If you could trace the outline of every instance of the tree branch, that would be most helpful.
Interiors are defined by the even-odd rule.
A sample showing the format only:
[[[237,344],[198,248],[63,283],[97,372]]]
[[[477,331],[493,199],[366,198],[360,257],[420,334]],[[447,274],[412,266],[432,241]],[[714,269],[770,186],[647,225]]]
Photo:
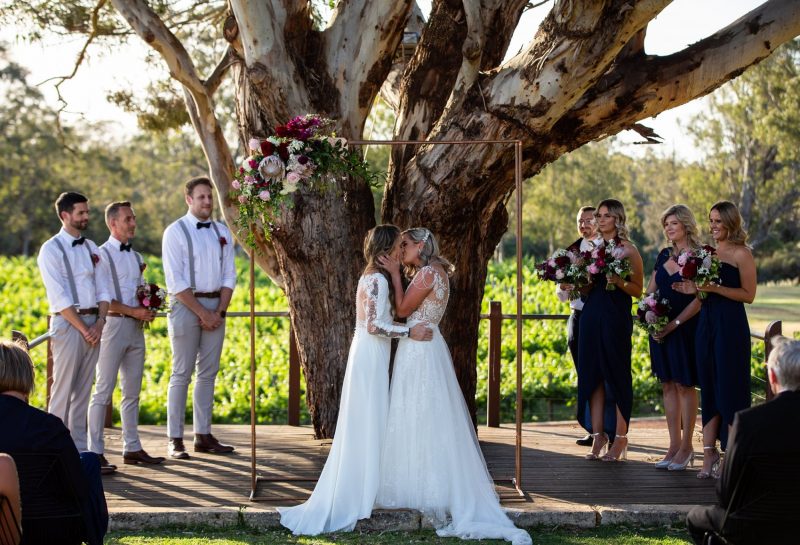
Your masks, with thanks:
[[[212,96],[216,91],[232,65],[238,62],[238,56],[232,46],[228,46],[222,57],[217,64],[209,77],[205,80],[204,84],[207,95]]]

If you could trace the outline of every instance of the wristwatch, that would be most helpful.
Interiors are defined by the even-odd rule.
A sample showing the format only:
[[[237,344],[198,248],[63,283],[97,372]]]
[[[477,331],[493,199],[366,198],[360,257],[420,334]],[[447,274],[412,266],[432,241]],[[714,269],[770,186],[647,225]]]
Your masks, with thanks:
[[[227,313],[226,310],[222,310],[219,312],[220,316],[220,317],[225,318]]]
[[[681,325],[681,321],[679,319],[675,319],[674,322],[676,326],[677,326]]]

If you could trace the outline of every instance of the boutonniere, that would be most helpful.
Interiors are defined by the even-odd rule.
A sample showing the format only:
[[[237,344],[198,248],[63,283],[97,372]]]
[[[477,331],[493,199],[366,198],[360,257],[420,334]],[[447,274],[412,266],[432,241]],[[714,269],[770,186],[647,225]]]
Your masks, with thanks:
[[[226,237],[222,236],[219,239],[219,241],[222,248],[228,244]]]
[[[92,253],[91,256],[92,261],[94,266],[95,266],[99,263],[100,259],[100,257],[98,254]]]
[[[139,264],[140,272],[141,273],[143,273],[147,267],[147,264],[143,262]]]

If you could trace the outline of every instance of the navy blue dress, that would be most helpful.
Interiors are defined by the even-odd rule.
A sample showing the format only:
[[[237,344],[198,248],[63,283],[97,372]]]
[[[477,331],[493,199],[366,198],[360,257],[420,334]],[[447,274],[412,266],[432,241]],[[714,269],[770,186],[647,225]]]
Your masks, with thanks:
[[[632,332],[633,324],[631,310],[632,298],[620,289],[606,291],[606,278],[602,276],[594,279],[594,285],[588,294],[580,319],[580,327],[578,369],[578,421],[582,423],[589,419],[587,404],[593,391],[602,383],[606,393],[606,404],[604,410],[604,429],[613,440],[616,429],[616,407],[618,407],[626,422],[630,421],[633,397],[631,369]]]
[[[722,449],[727,447],[728,426],[733,424],[734,416],[737,411],[750,407],[751,403],[750,384],[751,380],[750,369],[751,349],[749,325],[743,303],[732,300],[715,293],[710,293],[703,301],[698,321],[696,344],[696,357],[701,394],[702,421],[704,426],[716,415],[720,415],[722,420],[719,433]],[[738,267],[722,262],[720,270],[720,283],[724,286],[738,288],[741,284]]]
[[[697,377],[697,369],[695,361],[697,314],[679,326],[659,343],[651,337],[649,339],[652,374],[662,382],[675,382],[685,386],[694,386],[698,384]],[[672,290],[672,283],[681,281],[680,271],[670,274],[663,265],[671,258],[671,252],[669,248],[665,248],[659,253],[654,270],[656,285],[658,289],[660,299],[665,298],[669,300],[671,309],[668,315],[671,322],[695,299],[695,294],[683,294]]]

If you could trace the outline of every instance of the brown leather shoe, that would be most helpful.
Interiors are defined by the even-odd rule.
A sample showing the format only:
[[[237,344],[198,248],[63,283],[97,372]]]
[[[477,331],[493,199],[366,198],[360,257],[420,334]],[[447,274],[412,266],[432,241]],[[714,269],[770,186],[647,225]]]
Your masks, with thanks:
[[[168,445],[168,455],[174,459],[189,459],[189,455],[186,451],[183,440],[183,438],[170,438]]]
[[[212,434],[195,434],[194,443],[194,452],[205,452],[217,454],[224,454],[233,452],[234,448],[233,446],[221,444]]]
[[[151,465],[161,464],[166,459],[163,457],[151,457],[144,449],[136,451],[126,452],[123,453],[123,463],[126,464],[134,464],[133,465],[141,463]]]
[[[101,475],[109,475],[115,473],[117,469],[117,466],[109,463],[102,453],[99,456],[100,465],[100,469]]]

